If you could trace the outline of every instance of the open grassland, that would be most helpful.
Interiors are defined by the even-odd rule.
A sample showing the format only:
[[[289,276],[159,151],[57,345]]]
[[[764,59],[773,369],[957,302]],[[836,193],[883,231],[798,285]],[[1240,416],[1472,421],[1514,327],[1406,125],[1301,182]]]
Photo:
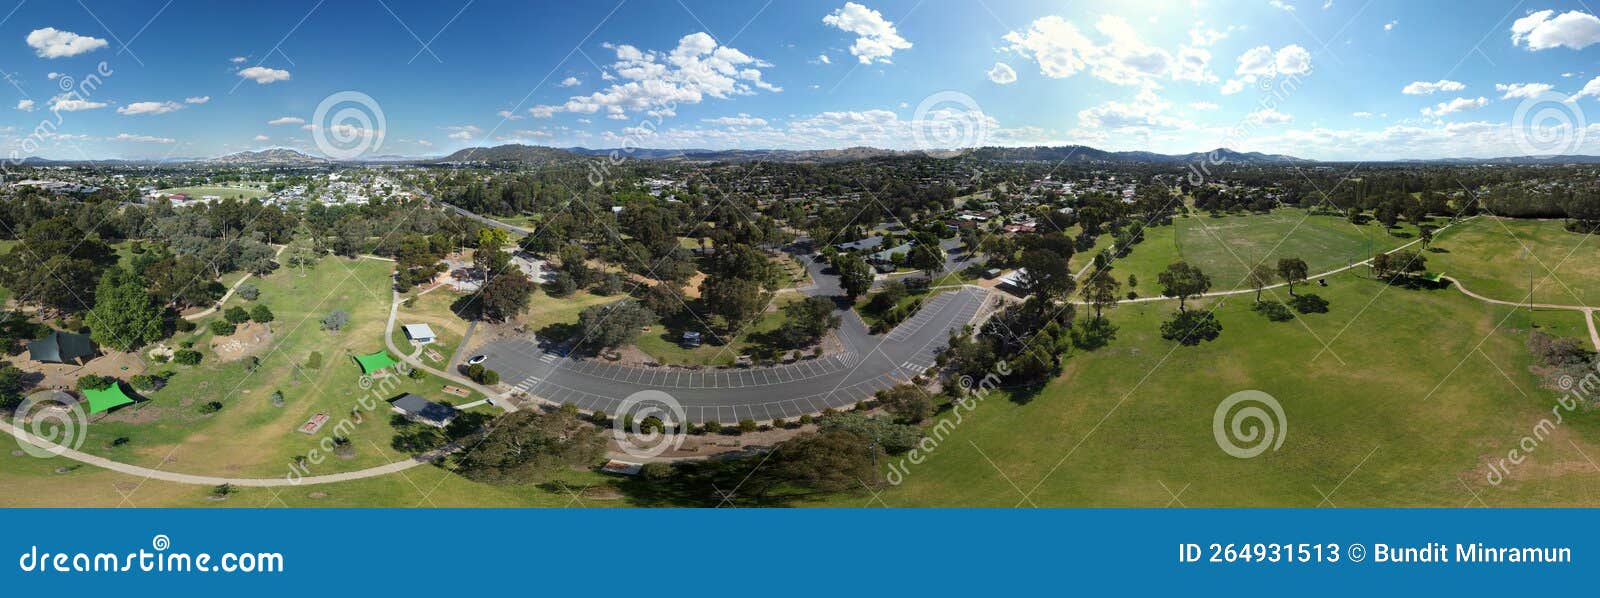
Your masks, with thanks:
[[[170,194],[185,194],[191,199],[199,199],[205,196],[215,196],[225,199],[252,199],[262,197],[268,194],[265,190],[254,187],[228,186],[193,186],[163,189],[159,192]]]
[[[213,340],[204,325],[221,314],[200,322],[199,334],[179,334],[171,343],[192,342],[205,358],[198,366],[150,363],[151,371],[169,370],[176,373],[167,388],[147,394],[148,400],[95,419],[82,449],[122,462],[199,474],[249,476],[282,476],[297,457],[311,453],[346,418],[350,445],[311,469],[312,474],[346,471],[384,464],[406,457],[388,446],[393,435],[386,401],[408,391],[436,400],[462,403],[482,397],[457,398],[439,392],[444,382],[432,376],[417,380],[397,376],[364,391],[352,356],[381,350],[388,309],[390,263],[329,257],[301,276],[299,269],[283,269],[256,282],[261,291],[258,301],[266,304],[277,314],[270,335],[239,334],[232,337],[247,347],[238,358],[223,362],[211,348]],[[350,314],[349,322],[338,332],[321,329],[320,319],[337,308]],[[296,432],[299,425],[320,412],[332,419],[316,436]],[[270,396],[281,391],[285,406],[274,406]],[[221,403],[220,410],[207,413],[206,403]],[[312,367],[315,354],[320,354],[320,365]],[[260,359],[253,369],[250,357]]]
[[[1356,226],[1341,216],[1313,215],[1298,208],[1282,208],[1268,214],[1236,215],[1217,217],[1201,214],[1175,219],[1173,225],[1146,228],[1145,241],[1135,245],[1128,255],[1117,260],[1118,278],[1125,283],[1129,273],[1137,277],[1138,285],[1132,289],[1142,296],[1160,295],[1160,288],[1155,277],[1170,264],[1182,260],[1199,267],[1211,277],[1213,291],[1224,291],[1250,287],[1245,278],[1251,267],[1262,260],[1272,266],[1281,258],[1298,257],[1306,261],[1313,275],[1367,259],[1371,254],[1395,248],[1416,239],[1416,228],[1405,224],[1391,232],[1372,222]]]
[[[1442,232],[1433,245],[1439,252],[1426,252],[1430,270],[1445,273],[1461,281],[1471,290],[1485,296],[1506,301],[1524,302],[1532,289],[1533,303],[1600,306],[1600,237],[1567,231],[1560,220],[1523,220],[1482,216]]]
[[[1532,327],[1576,337],[1585,326],[1577,312],[1515,310],[1471,300],[1453,289],[1416,291],[1390,287],[1347,273],[1315,291],[1331,301],[1331,312],[1276,324],[1253,312],[1249,295],[1197,303],[1215,307],[1225,330],[1217,341],[1181,348],[1159,337],[1159,325],[1175,307],[1168,302],[1124,305],[1109,313],[1122,332],[1110,347],[1069,357],[1064,372],[1023,405],[996,391],[959,424],[929,434],[940,439],[933,455],[920,465],[910,465],[904,483],[881,493],[888,506],[1177,506],[1167,488],[1189,507],[1256,506],[1325,507],[1324,492],[1336,506],[1600,506],[1600,471],[1584,455],[1600,455],[1600,416],[1592,411],[1569,413],[1501,485],[1487,483],[1488,462],[1505,457],[1556,406],[1557,392],[1539,386],[1525,342]],[[1243,460],[1221,451],[1212,431],[1214,410],[1225,397],[1249,388],[1266,392],[1282,403],[1288,431],[1281,449]],[[819,503],[831,506],[866,506],[871,495],[843,495]]]

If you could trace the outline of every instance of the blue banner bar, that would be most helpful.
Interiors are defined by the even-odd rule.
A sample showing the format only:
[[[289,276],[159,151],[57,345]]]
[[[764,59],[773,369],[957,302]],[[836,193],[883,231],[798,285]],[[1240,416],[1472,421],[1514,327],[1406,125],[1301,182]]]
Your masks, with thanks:
[[[1600,512],[1581,510],[1325,510],[154,510],[11,510],[1,546],[0,581],[12,596],[37,596],[111,592],[117,595],[326,595],[332,592],[411,595],[515,589],[518,595],[553,595],[574,592],[647,593],[651,596],[724,594],[827,595],[1071,594],[1085,589],[1141,593],[1252,586],[1295,595],[1341,594],[1346,588],[1420,588],[1435,596],[1455,589],[1480,594],[1497,589],[1574,589],[1593,592]]]

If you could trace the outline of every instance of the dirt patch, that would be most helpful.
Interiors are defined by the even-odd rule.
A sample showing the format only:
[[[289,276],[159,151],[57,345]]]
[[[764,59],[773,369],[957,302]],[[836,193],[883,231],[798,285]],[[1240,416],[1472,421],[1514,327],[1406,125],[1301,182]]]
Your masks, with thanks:
[[[269,324],[249,323],[238,327],[234,334],[226,337],[213,338],[210,343],[210,349],[216,355],[219,362],[228,362],[235,361],[262,351],[271,345],[273,333]]]
[[[126,380],[134,375],[146,373],[144,362],[140,354],[106,351],[83,365],[67,364],[50,364],[33,361],[27,357],[26,352],[5,359],[22,371],[37,377],[36,387],[66,389],[74,388],[77,379],[88,374],[92,374]]]
[[[615,500],[623,498],[622,492],[611,486],[591,486],[581,491],[581,496],[586,499],[597,500]]]
[[[98,421],[124,423],[136,425],[152,423],[160,419],[164,411],[161,407],[144,402],[139,404],[115,410]]]

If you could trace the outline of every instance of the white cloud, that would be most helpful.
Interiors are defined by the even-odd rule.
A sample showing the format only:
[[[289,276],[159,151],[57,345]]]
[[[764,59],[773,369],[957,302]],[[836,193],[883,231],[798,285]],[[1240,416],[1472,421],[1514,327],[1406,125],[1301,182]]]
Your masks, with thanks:
[[[831,64],[831,58],[826,54],[819,54],[816,60],[822,64]]]
[[[1282,0],[1269,0],[1268,4],[1272,7],[1287,12],[1293,12],[1297,9],[1292,5]]]
[[[22,99],[17,104],[15,109],[28,112],[35,110],[35,101],[31,99]]]
[[[183,109],[185,105],[170,101],[161,102],[153,101],[144,101],[131,103],[116,109],[118,113],[126,115],[155,114],[163,114]]]
[[[1189,107],[1194,110],[1203,111],[1210,111],[1219,109],[1220,105],[1210,102],[1199,101],[1201,102],[1193,102],[1189,104]]]
[[[883,18],[881,13],[854,2],[848,2],[843,6],[823,18],[823,23],[858,36],[850,48],[851,54],[857,57],[861,64],[871,64],[876,61],[887,63],[895,51],[908,49],[912,47],[911,43],[899,35],[893,23]]]
[[[266,135],[262,134],[254,137],[254,140],[260,142],[265,142],[271,139]]]
[[[1027,30],[1009,32],[1002,38],[1008,45],[1005,50],[1015,52],[1038,63],[1041,73],[1050,78],[1066,78],[1085,70],[1097,78],[1120,85],[1141,85],[1169,75],[1178,78],[1203,80],[1211,75],[1205,71],[1209,53],[1195,48],[1180,48],[1182,65],[1175,66],[1171,52],[1147,44],[1125,19],[1109,15],[1100,17],[1095,24],[1096,31],[1108,41],[1104,44],[1097,44],[1078,29],[1075,24],[1058,16],[1051,15],[1033,21]]]
[[[703,119],[705,122],[727,126],[750,127],[759,127],[768,125],[768,121],[764,119],[753,117],[745,113],[740,113],[736,116]]]
[[[241,64],[245,62],[247,58],[243,56],[237,56],[230,58],[230,62],[236,64]]]
[[[1085,129],[1104,129],[1108,130],[1143,129],[1177,130],[1191,127],[1192,123],[1169,116],[1171,104],[1158,96],[1152,87],[1145,87],[1140,90],[1130,102],[1109,101],[1078,112],[1079,126]]]
[[[1220,93],[1224,95],[1232,95],[1238,93],[1244,89],[1245,83],[1238,79],[1230,79],[1221,86]]]
[[[447,138],[458,140],[467,141],[481,136],[483,132],[482,128],[472,125],[465,125],[461,126],[450,126],[442,127],[443,130],[451,131]]]
[[[258,66],[253,66],[238,71],[238,76],[252,80],[259,84],[268,84],[279,81],[289,80],[291,76],[287,70],[275,69]]]
[[[580,80],[574,76],[569,76],[560,82],[559,85],[561,87],[573,87],[577,86],[581,84]]]
[[[514,113],[509,110],[502,110],[496,113],[497,115],[506,120],[512,121],[521,120],[526,117],[521,115]]]
[[[1372,112],[1363,111],[1354,112],[1351,116],[1357,118],[1361,118],[1363,119],[1372,117]]]
[[[752,57],[733,47],[719,45],[710,35],[701,32],[683,36],[671,52],[646,51],[624,44],[602,44],[616,53],[617,59],[611,66],[620,81],[592,94],[572,97],[561,105],[537,105],[528,110],[533,118],[549,118],[557,112],[592,114],[604,109],[612,120],[625,119],[629,110],[666,114],[665,110],[676,106],[702,103],[707,98],[725,99],[741,95],[754,95],[758,89],[776,93],[783,90],[764,81],[762,69],[772,66],[768,62]]]
[[[1216,81],[1218,77],[1209,70],[1210,52],[1201,48],[1185,46],[1180,46],[1176,59],[1173,64],[1172,78],[1179,80],[1185,80],[1200,83],[1207,83]]]
[[[1573,10],[1553,17],[1555,11],[1546,9],[1532,13],[1515,21],[1511,29],[1513,45],[1524,45],[1530,50],[1536,51],[1558,47],[1567,47],[1576,51],[1600,41],[1600,18],[1588,13]]]
[[[303,124],[306,122],[303,118],[288,116],[284,116],[271,120],[266,124],[273,125]]]
[[[58,79],[62,74],[58,72],[49,72],[47,75],[47,79],[54,80]]]
[[[86,100],[64,94],[51,99],[50,110],[53,112],[70,112],[99,109],[107,107],[107,103]]]
[[[1511,84],[1495,84],[1495,90],[1505,92],[1501,99],[1530,99],[1541,95],[1553,89],[1552,85],[1541,83],[1515,83]]]
[[[34,30],[27,35],[26,43],[36,51],[37,56],[45,58],[58,58],[74,56],[108,46],[107,40],[81,35],[48,27]]]
[[[1004,63],[997,62],[987,73],[987,77],[991,82],[1002,85],[1014,83],[1017,79],[1016,71],[1011,67]]]
[[[1222,95],[1230,95],[1242,91],[1247,83],[1254,83],[1261,78],[1271,78],[1281,75],[1299,75],[1311,71],[1311,53],[1299,45],[1291,44],[1275,50],[1265,44],[1248,49],[1238,57],[1235,69],[1235,78],[1228,80],[1221,88]]]
[[[1383,27],[1384,31],[1391,31],[1395,28],[1398,23],[1397,19],[1386,23]]]
[[[1262,125],[1281,124],[1291,123],[1293,119],[1292,115],[1286,114],[1270,108],[1264,108],[1248,114],[1245,118],[1246,122]]]
[[[114,140],[121,141],[143,142],[150,143],[174,143],[176,139],[143,135],[137,135],[125,133],[121,133],[114,138]]]
[[[1331,8],[1334,4],[1334,0],[1326,0],[1322,5],[1322,10],[1327,10]]]
[[[1204,21],[1196,21],[1190,29],[1188,34],[1191,46],[1200,47],[1206,47],[1227,38],[1235,28],[1231,26],[1223,30],[1210,29],[1205,25]]]
[[[209,102],[212,98],[209,96],[196,96],[194,97],[189,97],[185,98],[184,102],[188,104],[203,104]]]
[[[1439,92],[1453,92],[1463,90],[1466,86],[1462,83],[1452,80],[1443,79],[1433,82],[1415,81],[1405,86],[1401,91],[1405,95],[1430,95]]]
[[[427,147],[432,147],[433,143],[429,141],[425,140],[416,140],[415,143],[420,146]]]
[[[1584,97],[1600,97],[1600,75],[1586,83],[1582,89],[1565,100],[1570,103],[1574,103]]]
[[[1452,100],[1441,102],[1432,107],[1422,109],[1422,115],[1436,118],[1453,113],[1480,108],[1488,104],[1488,100],[1484,97],[1472,98],[1459,97]]]

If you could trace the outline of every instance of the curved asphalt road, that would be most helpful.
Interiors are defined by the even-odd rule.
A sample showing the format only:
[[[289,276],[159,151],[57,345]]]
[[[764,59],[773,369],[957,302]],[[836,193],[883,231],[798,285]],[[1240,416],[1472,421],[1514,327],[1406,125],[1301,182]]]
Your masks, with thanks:
[[[689,421],[732,423],[747,419],[761,421],[818,413],[825,409],[847,407],[872,396],[875,392],[909,380],[933,366],[936,354],[946,346],[950,332],[973,322],[989,296],[989,290],[968,287],[931,296],[917,314],[886,334],[874,335],[852,310],[839,310],[842,323],[836,334],[846,349],[839,353],[772,367],[740,368],[699,368],[623,366],[596,359],[574,359],[542,346],[533,337],[501,340],[487,344],[478,352],[487,356],[486,366],[499,372],[503,381],[518,390],[557,404],[571,403],[586,411],[600,410],[614,415],[625,398],[646,390],[664,391],[681,404]],[[842,296],[838,279],[808,255],[800,255],[814,282],[800,291],[813,296]]]

